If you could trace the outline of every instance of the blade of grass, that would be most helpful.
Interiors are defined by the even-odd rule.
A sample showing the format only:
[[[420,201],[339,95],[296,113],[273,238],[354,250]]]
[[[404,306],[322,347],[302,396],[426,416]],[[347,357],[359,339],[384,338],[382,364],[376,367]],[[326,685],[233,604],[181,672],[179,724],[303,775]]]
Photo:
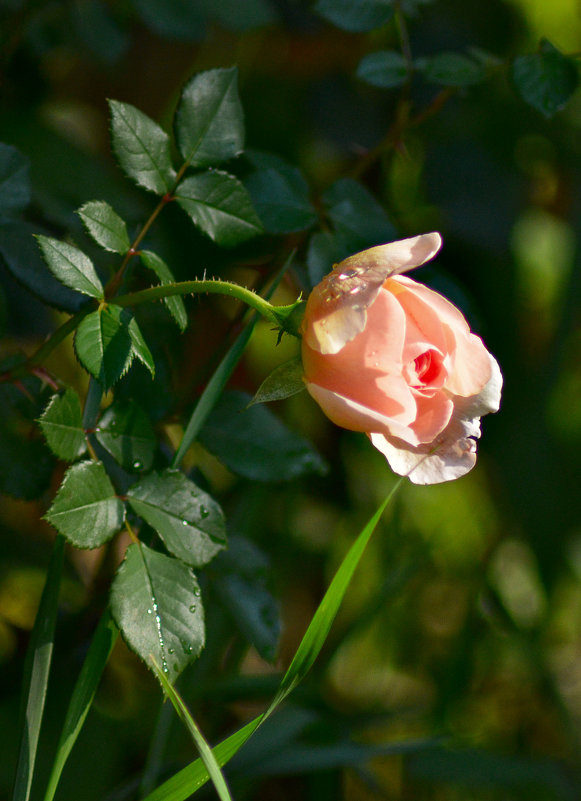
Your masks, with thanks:
[[[216,762],[221,766],[227,763],[260,725],[269,716],[297,685],[307,673],[322,648],[350,582],[363,554],[364,550],[384,511],[402,482],[402,477],[395,484],[388,496],[360,533],[343,560],[323,598],[305,634],[272,702],[266,711],[215,747],[213,751]],[[149,794],[144,801],[183,801],[198,790],[210,778],[202,760],[198,759],[180,771]]]
[[[166,676],[156,663],[152,659],[157,674],[166,694],[170,700],[180,718],[186,726],[199,753],[200,757],[221,801],[232,801],[226,782],[213,753],[194,720],[182,698],[168,680]]]
[[[44,801],[51,801],[54,797],[63,769],[80,732],[90,708],[103,672],[116,641],[119,633],[108,610],[101,617],[83,665],[73,691],[57,748],[57,752],[49,779]]]
[[[213,408],[242,355],[256,324],[261,317],[255,312],[245,327],[220,363],[206,386],[195,407],[172,462],[172,467],[177,468],[188,450],[197,437],[207,418]],[[271,297],[294,257],[294,251],[288,258],[276,277],[266,296],[266,300]]]
[[[46,579],[29,645],[24,673],[22,718],[21,723],[19,756],[17,765],[12,797],[13,801],[29,801],[32,782],[52,656],[54,635],[64,555],[65,538],[58,534],[54,544]]]

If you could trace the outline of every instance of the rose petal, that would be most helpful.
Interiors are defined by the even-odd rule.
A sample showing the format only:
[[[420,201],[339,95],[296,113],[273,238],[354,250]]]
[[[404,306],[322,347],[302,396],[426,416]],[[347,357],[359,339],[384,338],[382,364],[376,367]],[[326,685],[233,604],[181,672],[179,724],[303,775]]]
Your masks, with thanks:
[[[348,343],[336,354],[323,354],[309,347],[303,339],[302,348],[302,358],[306,383],[311,383],[348,398],[355,396],[361,406],[373,409],[384,417],[394,418],[399,422],[407,425],[416,418],[416,401],[402,373],[401,356],[405,337],[406,323],[404,313],[396,299],[388,292],[382,291],[368,313],[368,324],[365,330]]]
[[[486,386],[475,396],[471,398],[454,397],[454,412],[448,425],[434,442],[424,444],[414,447],[403,441],[377,433],[369,434],[372,444],[385,455],[392,469],[399,475],[407,475],[414,484],[435,484],[455,479],[469,472],[476,462],[476,439],[480,437],[480,416],[499,409],[502,384],[502,376],[496,360],[489,353],[491,376]]]
[[[325,354],[335,354],[365,328],[368,308],[372,305],[385,281],[391,275],[413,269],[434,256],[441,246],[441,239],[438,233],[431,233],[375,247],[349,257],[340,263],[315,287],[308,300],[305,312],[305,324],[301,333],[310,347]]]
[[[449,368],[449,377],[444,386],[454,395],[469,396],[478,393],[486,384],[491,377],[489,358],[489,354],[480,338],[471,333],[467,322],[459,310],[445,298],[432,290],[404,276],[396,276],[388,282],[387,288],[393,291],[392,286],[396,285],[407,290],[395,295],[408,316],[414,320],[426,337],[435,344],[438,330],[433,321],[434,316],[438,319],[448,339],[448,346],[437,344],[441,350],[452,352],[452,362]]]
[[[448,425],[454,411],[454,402],[442,391],[437,391],[427,396],[420,392],[416,394],[417,413],[415,421],[410,425],[419,443],[433,443],[435,439]]]
[[[307,383],[306,387],[309,393],[318,404],[329,419],[336,424],[349,430],[367,433],[371,431],[378,432],[390,437],[400,438],[406,445],[419,446],[420,442],[411,427],[404,422],[399,421],[396,416],[404,417],[401,405],[394,416],[388,416],[355,401],[340,394],[311,383]]]

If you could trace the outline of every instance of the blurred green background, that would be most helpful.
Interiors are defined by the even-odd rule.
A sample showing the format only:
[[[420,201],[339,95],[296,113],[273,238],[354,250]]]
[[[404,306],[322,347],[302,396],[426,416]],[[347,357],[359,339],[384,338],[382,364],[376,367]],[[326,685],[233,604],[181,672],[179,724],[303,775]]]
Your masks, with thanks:
[[[403,4],[414,58],[477,47],[500,59],[488,81],[452,91],[416,80],[411,93],[369,86],[354,75],[362,56],[380,48],[400,48],[394,21],[368,34],[337,29],[302,0],[67,0],[0,0],[0,141],[13,145],[30,159],[32,196],[26,220],[57,236],[82,233],[73,211],[89,199],[106,199],[136,227],[151,212],[152,200],[126,182],[110,155],[106,97],[132,103],[167,127],[181,86],[195,71],[238,64],[249,148],[277,154],[302,170],[317,210],[327,187],[340,178],[358,178],[385,211],[394,238],[439,229],[445,245],[437,261],[416,275],[460,306],[503,368],[505,387],[501,412],[484,420],[477,467],[465,478],[447,485],[403,488],[373,539],[321,658],[307,681],[240,754],[228,775],[237,800],[460,801],[577,799],[581,797],[581,535],[579,497],[581,426],[580,264],[581,92],[549,120],[524,103],[511,84],[509,59],[535,50],[542,36],[569,55],[581,51],[581,11],[576,0],[423,1]],[[228,515],[230,534],[248,536],[268,557],[264,581],[280,605],[283,623],[278,659],[271,665],[237,631],[235,617],[206,577],[208,650],[186,676],[182,690],[209,740],[214,742],[261,710],[269,700],[346,548],[394,483],[388,466],[363,436],[335,429],[304,393],[272,409],[314,443],[330,467],[325,477],[281,483],[250,482],[228,471],[200,447],[189,459],[212,485]],[[8,797],[16,758],[15,732],[22,661],[44,578],[53,532],[41,519],[52,491],[32,474],[27,498],[11,498],[6,478],[12,467],[0,456],[6,493],[0,496],[0,731],[0,797]],[[135,797],[160,703],[159,688],[137,659],[118,645],[56,798],[113,801]],[[68,699],[102,603],[108,569],[96,553],[70,552],[39,762],[39,796]],[[287,303],[308,286],[318,264],[304,232],[271,238],[234,255],[219,252],[170,210],[152,235],[180,280],[214,272],[245,282],[260,274],[260,257],[297,248],[295,267],[277,297]],[[161,337],[172,370],[152,387],[138,369],[129,381],[154,419],[164,419],[164,381],[176,392],[182,413],[187,416],[232,322],[232,306],[206,299],[191,306],[193,323],[184,337]],[[29,353],[62,318],[36,301],[1,265],[2,358],[22,348]],[[267,325],[259,326],[232,386],[252,393],[270,370],[292,354],[292,342],[276,348]],[[160,776],[167,777],[194,757],[186,733],[172,726]],[[81,390],[87,383],[68,343],[54,353],[50,366],[59,377]],[[385,138],[411,106],[412,115],[431,110],[394,140]],[[165,324],[152,309],[149,325],[159,332]],[[361,231],[361,248],[373,243],[374,232]]]

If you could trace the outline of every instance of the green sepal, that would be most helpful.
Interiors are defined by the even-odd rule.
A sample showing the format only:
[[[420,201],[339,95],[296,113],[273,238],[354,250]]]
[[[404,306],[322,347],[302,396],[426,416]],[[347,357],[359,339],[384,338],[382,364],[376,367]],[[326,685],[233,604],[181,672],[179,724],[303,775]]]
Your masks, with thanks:
[[[276,306],[272,307],[272,311],[282,332],[297,337],[301,337],[300,330],[306,306],[306,302],[299,297],[294,303],[284,306]]]
[[[285,399],[299,393],[305,389],[303,366],[300,355],[275,368],[262,383],[249,405],[268,402]]]

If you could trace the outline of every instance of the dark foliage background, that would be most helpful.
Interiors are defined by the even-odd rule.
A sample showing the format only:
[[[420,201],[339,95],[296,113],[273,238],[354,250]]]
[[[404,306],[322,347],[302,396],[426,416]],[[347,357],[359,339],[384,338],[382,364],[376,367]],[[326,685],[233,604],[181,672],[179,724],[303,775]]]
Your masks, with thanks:
[[[57,238],[69,233],[90,248],[74,211],[88,200],[106,199],[136,228],[151,212],[151,199],[124,180],[109,151],[107,97],[131,103],[168,127],[181,86],[195,71],[238,64],[249,151],[236,169],[245,180],[258,150],[276,154],[301,169],[324,228],[330,229],[324,195],[337,179],[358,179],[388,216],[348,206],[349,252],[392,238],[438,229],[444,237],[443,252],[417,276],[459,305],[500,363],[506,379],[502,410],[485,422],[477,468],[458,482],[432,487],[405,486],[373,541],[327,646],[308,681],[237,757],[229,774],[235,798],[464,801],[577,799],[581,794],[578,765],[581,714],[581,530],[579,526],[581,340],[579,335],[581,96],[575,93],[564,109],[546,118],[514,91],[510,60],[535,51],[542,35],[567,54],[580,50],[581,20],[574,2],[434,0],[403,3],[413,58],[478,48],[494,55],[486,81],[453,88],[416,75],[411,88],[377,88],[355,77],[360,59],[377,49],[401,49],[395,21],[370,32],[345,32],[299,0],[252,0],[216,3],[143,0],[4,0],[0,4],[0,139],[29,158],[32,191],[24,222]],[[217,494],[227,514],[230,536],[243,535],[260,547],[261,581],[281,604],[283,627],[277,662],[270,664],[247,641],[209,566],[205,579],[208,649],[185,676],[181,689],[212,743],[267,703],[345,549],[394,482],[388,467],[363,436],[335,429],[304,393],[274,407],[276,414],[312,441],[329,465],[328,475],[283,482],[240,479],[200,447],[189,459]],[[32,400],[17,387],[0,386],[0,549],[0,728],[6,735],[0,754],[0,793],[8,794],[16,758],[15,724],[23,656],[39,597],[54,532],[41,520],[61,476],[31,425],[46,401],[31,378]],[[160,692],[140,661],[119,644],[56,797],[85,800],[134,798],[160,705]],[[189,300],[191,324],[184,337],[153,307],[143,320],[165,362],[154,383],[140,366],[124,380],[119,393],[136,393],[169,444],[176,445],[176,424],[187,415],[238,322],[231,306],[217,299]],[[306,232],[271,235],[227,253],[210,243],[172,207],[149,235],[180,281],[209,273],[260,285],[262,266],[297,249],[295,265],[276,298],[287,303],[332,265]],[[49,768],[69,694],[95,625],[117,553],[70,552],[39,762],[41,779]],[[63,317],[36,300],[1,264],[1,358],[33,350]],[[285,339],[277,350],[267,324],[259,326],[231,386],[249,392],[296,347]],[[187,734],[173,723],[160,770],[164,778],[193,758]],[[66,342],[46,366],[81,392],[87,379]],[[0,224],[0,247],[7,262],[7,228]],[[165,418],[175,393],[179,415]]]

